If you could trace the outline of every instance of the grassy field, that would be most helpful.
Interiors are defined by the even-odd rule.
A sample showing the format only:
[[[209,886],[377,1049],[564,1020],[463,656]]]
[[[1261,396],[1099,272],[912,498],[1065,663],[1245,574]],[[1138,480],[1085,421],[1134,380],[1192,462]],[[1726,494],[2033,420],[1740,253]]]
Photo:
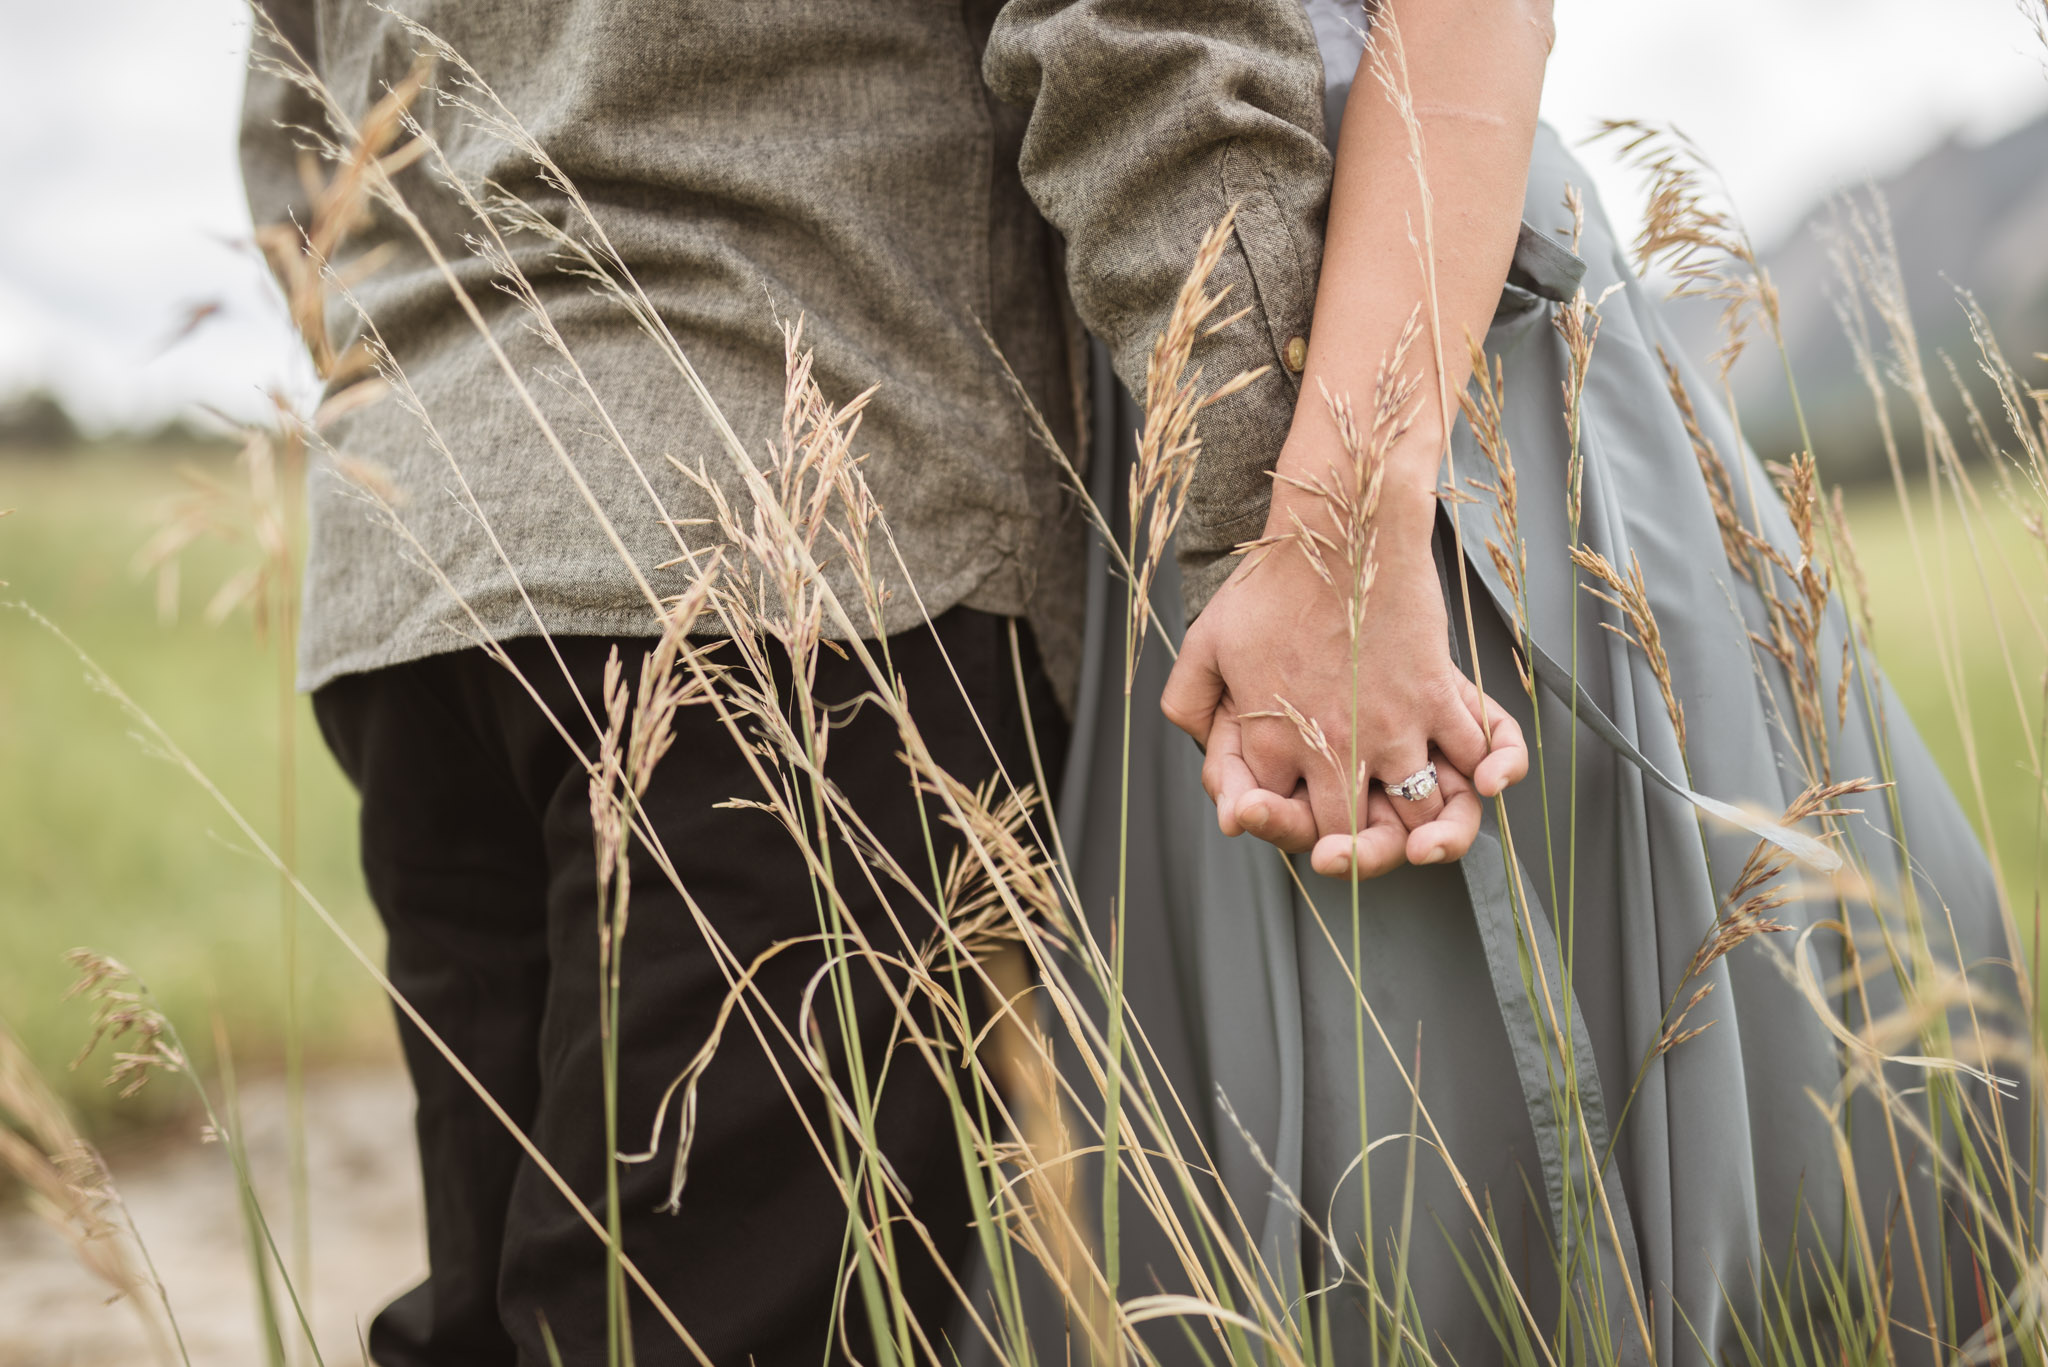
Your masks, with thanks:
[[[2020,922],[2029,924],[2042,872],[2037,765],[2044,668],[2048,664],[2039,623],[2048,604],[2048,564],[2013,512],[1997,501],[1992,477],[1980,470],[1975,473],[1986,509],[1983,519],[1964,524],[1951,498],[1936,521],[1931,500],[1917,489],[1912,513],[1917,537],[1908,534],[1906,515],[1890,487],[1866,487],[1847,502],[1852,532],[1870,586],[1878,658],[1973,821],[1988,813],[1991,838]],[[1946,637],[1963,657],[1958,691],[1975,743],[1975,774],[1938,644]]]
[[[148,1121],[177,1096],[160,1082],[118,1107],[97,1084],[102,1065],[64,1072],[86,1033],[86,1008],[61,999],[70,976],[62,954],[84,944],[121,957],[149,980],[195,1046],[204,1046],[217,1012],[245,1068],[276,1067],[281,1051],[280,909],[276,878],[242,847],[219,812],[179,773],[143,751],[117,707],[89,687],[69,650],[17,612],[0,613],[0,1010],[97,1129]],[[164,499],[179,489],[175,455],[104,450],[59,458],[0,461],[0,552],[1,597],[31,602],[75,636],[181,742],[266,833],[275,826],[274,682],[269,655],[243,616],[215,628],[200,621],[200,608],[217,583],[248,557],[247,548],[203,547],[187,568],[184,611],[173,626],[158,622],[152,590],[129,567]],[[1973,557],[1950,514],[1948,554],[1940,556],[1926,505],[1918,509],[1934,595],[1932,612],[1900,510],[1888,490],[1866,490],[1851,502],[1851,517],[1877,605],[1879,655],[1972,813],[1979,802],[1933,646],[1932,620],[1951,622],[1968,655],[1966,696],[1973,716],[1984,802],[2016,902],[2028,908],[2036,885],[2035,789],[2027,735]],[[308,882],[373,949],[378,937],[355,864],[354,801],[300,702],[301,862]],[[317,1063],[388,1055],[393,1037],[381,996],[310,917],[299,936],[310,1059]],[[2048,574],[2013,517],[1998,509],[1991,539],[2021,571],[2016,586],[1993,556],[1986,561],[2029,715],[2037,717],[2044,654],[2023,608],[2041,613]]]
[[[66,1073],[87,1032],[88,1008],[62,999],[71,976],[64,952],[86,945],[123,959],[149,982],[204,1063],[218,1014],[241,1066],[258,1071],[279,1066],[282,1047],[281,907],[278,882],[189,778],[143,750],[117,705],[88,686],[76,655],[18,611],[0,612],[0,1012],[97,1130],[150,1121],[183,1098],[161,1079],[120,1104],[99,1085],[105,1057]],[[256,638],[246,613],[213,627],[200,619],[214,588],[252,555],[246,546],[202,545],[187,563],[183,609],[172,626],[158,621],[154,589],[129,568],[165,499],[179,491],[181,452],[103,450],[46,458],[0,458],[0,556],[0,598],[28,602],[60,625],[189,751],[268,838],[277,828],[276,681],[268,646]],[[299,702],[301,864],[308,882],[377,953],[377,930],[357,870],[353,796],[321,744],[307,704]],[[300,924],[302,1001],[311,1061],[357,1060],[396,1052],[382,996],[309,915]],[[215,454],[209,463],[226,478],[233,470]]]

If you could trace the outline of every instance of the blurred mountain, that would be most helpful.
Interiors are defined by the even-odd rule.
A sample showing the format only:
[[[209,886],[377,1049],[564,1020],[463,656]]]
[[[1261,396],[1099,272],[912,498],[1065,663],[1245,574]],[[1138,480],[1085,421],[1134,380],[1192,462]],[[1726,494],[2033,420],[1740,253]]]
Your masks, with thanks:
[[[1964,407],[1940,357],[1953,361],[1996,433],[2005,432],[1998,401],[1985,376],[1956,290],[1969,290],[1988,317],[2008,360],[2024,379],[2039,385],[2046,368],[2034,355],[2048,350],[2048,113],[2004,136],[1978,145],[1949,138],[1900,173],[1849,195],[1868,214],[1873,193],[1888,211],[1909,304],[1933,390],[1962,450],[1975,452],[1964,423]],[[1841,272],[1830,258],[1828,242],[1846,223],[1842,198],[1831,195],[1763,257],[1780,291],[1787,346],[1823,471],[1833,481],[1881,476],[1886,468],[1874,407],[1834,304],[1844,296]],[[1762,456],[1777,460],[1802,445],[1778,357],[1765,339],[1756,336],[1731,377],[1746,432]],[[1687,349],[1704,362],[1719,344],[1716,304],[1691,300],[1672,302],[1671,319]],[[1905,396],[1892,389],[1889,402],[1907,471],[1924,467],[1919,430]],[[1882,366],[1889,343],[1882,324],[1865,309]]]

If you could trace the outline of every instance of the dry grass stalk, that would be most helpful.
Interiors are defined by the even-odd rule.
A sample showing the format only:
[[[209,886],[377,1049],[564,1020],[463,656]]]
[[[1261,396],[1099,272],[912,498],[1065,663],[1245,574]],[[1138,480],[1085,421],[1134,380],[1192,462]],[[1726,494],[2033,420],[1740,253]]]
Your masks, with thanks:
[[[78,1067],[104,1039],[125,1046],[117,1049],[105,1084],[117,1088],[120,1098],[133,1097],[155,1073],[178,1074],[190,1072],[189,1061],[175,1043],[175,1034],[131,969],[111,957],[83,948],[70,951],[66,956],[80,975],[67,993],[67,998],[87,998],[94,1011],[89,1039],[71,1066]]]
[[[1042,953],[1029,928],[1035,915],[1057,924],[1062,912],[1050,862],[1028,839],[1028,790],[998,801],[996,784],[970,791],[936,767],[919,739],[899,685],[879,680],[874,701],[891,712],[904,736],[904,760],[923,789],[942,798],[943,820],[965,833],[973,858],[956,858],[932,905],[916,889],[916,880],[892,864],[839,791],[823,779],[823,760],[833,720],[808,694],[822,609],[830,604],[814,548],[829,543],[857,567],[857,580],[874,583],[868,564],[871,525],[880,525],[849,445],[858,403],[838,410],[823,402],[792,332],[786,431],[770,455],[763,482],[775,495],[767,517],[758,496],[751,526],[743,524],[708,481],[721,531],[751,563],[753,592],[723,594],[718,610],[738,627],[732,644],[742,660],[766,663],[761,642],[771,638],[792,649],[798,697],[779,701],[755,683],[765,671],[731,669],[717,695],[750,723],[778,773],[764,773],[765,807],[791,831],[818,873],[821,890],[837,912],[833,868],[819,847],[823,832],[800,816],[806,787],[822,801],[824,821],[863,855],[861,866],[875,888],[907,893],[938,930],[923,952],[904,959],[868,941],[848,919],[826,937],[845,937],[844,962],[857,958],[873,966],[906,1022],[904,1037],[936,1071],[951,1069],[945,1057],[956,1047],[972,1054],[972,1024],[937,973],[941,960],[979,974],[1004,955],[986,953],[1000,941],[1025,940]],[[863,1200],[874,1260],[886,1263],[887,1222],[899,1222],[928,1245],[929,1239],[885,1165],[878,1172],[894,1214]],[[860,1109],[832,1080],[830,1063],[816,1047],[816,1027],[806,1027],[808,1072],[832,1098],[844,1135],[858,1143],[867,1164]],[[920,996],[960,1035],[957,1047],[930,1038],[915,1022]],[[993,1133],[975,1139],[992,1172],[1016,1149]],[[1039,1241],[1041,1257],[1078,1237],[1084,1226],[1069,1220]],[[872,591],[863,606],[878,629],[884,602]],[[687,1109],[699,1064],[681,1083]],[[882,970],[891,963],[910,971],[900,982]],[[914,938],[908,924],[897,922],[906,944]],[[1085,1304],[1094,1295],[1083,1287],[1072,1292]]]
[[[1721,193],[1716,172],[1696,144],[1676,129],[1633,120],[1607,120],[1596,136],[1620,139],[1620,155],[1649,180],[1644,226],[1634,244],[1635,267],[1643,275],[1660,266],[1674,279],[1673,297],[1702,297],[1722,302],[1722,345],[1715,355],[1723,382],[1744,349],[1752,316],[1762,319],[1774,340],[1781,338],[1779,296],[1748,235],[1731,210],[1713,203]]]
[[[256,555],[223,581],[204,608],[204,620],[216,625],[247,605],[259,635],[290,635],[296,628],[291,604],[296,598],[294,535],[298,490],[305,465],[307,437],[281,396],[272,395],[276,425],[244,427],[238,461],[244,476],[239,488],[194,465],[182,465],[178,471],[190,489],[168,501],[158,514],[158,528],[133,557],[134,572],[156,576],[158,617],[167,624],[176,619],[181,587],[181,556],[201,539],[251,543]]]
[[[1920,426],[1926,475],[1933,493],[1946,481],[1954,484],[1959,494],[1956,510],[1968,514],[1974,502],[1974,484],[1939,405],[1921,351],[1886,204],[1874,195],[1867,204],[1847,199],[1838,202],[1836,217],[1824,232],[1824,241],[1844,288],[1835,309],[1848,331],[1859,369],[1879,415],[1896,489],[1904,497],[1904,476],[1890,429],[1884,381],[1905,395]],[[1887,356],[1881,365],[1861,310],[1866,300],[1884,329]],[[1936,498],[1933,505],[1937,539],[1946,547],[1945,499]],[[2016,404],[2019,420],[2015,429],[2025,443],[2029,436],[2023,404]],[[1981,315],[1972,316],[1972,301],[1965,295],[1961,301],[1975,331],[1981,324]],[[1985,356],[1995,382],[2003,356]],[[1989,339],[1988,327],[1977,333],[1980,347]]]
[[[1778,882],[1793,863],[1792,855],[1771,841],[1759,840],[1752,848],[1723,902],[1723,910],[1692,958],[1682,980],[1691,979],[1744,942],[1759,935],[1779,933],[1794,928],[1769,914],[1795,900],[1795,893]],[[1889,786],[1865,778],[1811,785],[1794,798],[1777,821],[1788,828],[1806,819],[1824,822],[1823,839],[1837,839],[1840,831],[1829,823],[1857,813],[1859,809],[1834,806],[1841,798]]]
[[[1957,294],[1979,354],[1979,368],[1992,380],[2005,416],[2007,428],[2019,443],[2025,460],[2013,462],[2028,481],[2036,507],[2048,498],[2048,389],[2029,385],[2014,370],[1974,295],[1959,288]],[[2004,475],[2009,463],[1989,437],[1988,428],[1976,410],[1974,395],[1958,378],[1955,382],[1956,391],[1969,406],[1974,426],[1984,430],[1980,439],[1993,468]]]
[[[1870,395],[1897,493],[1906,498],[1902,461],[1887,395],[1888,377],[1916,408],[1928,443],[1936,441],[1935,429],[1926,426],[1931,400],[1886,206],[1880,198],[1865,204],[1845,199],[1838,202],[1836,220],[1823,231],[1822,240],[1843,287],[1831,302],[1850,344],[1858,373]],[[1863,308],[1867,303],[1884,330],[1889,363],[1879,360],[1879,344]],[[1909,521],[1912,515],[1910,499],[1904,506]],[[1928,449],[1931,472],[1934,447]]]
[[[247,602],[259,636],[270,637],[277,677],[278,846],[287,872],[297,862],[297,744],[299,704],[293,691],[298,620],[298,531],[308,451],[320,433],[346,415],[383,399],[391,387],[377,369],[383,358],[369,330],[337,352],[328,299],[374,273],[392,255],[389,243],[344,262],[340,258],[348,239],[370,223],[377,187],[422,157],[427,144],[417,138],[399,147],[412,104],[425,87],[433,63],[423,60],[375,103],[351,138],[339,144],[314,130],[298,130],[308,142],[298,159],[307,219],[257,226],[254,242],[284,292],[287,309],[327,394],[308,420],[274,391],[270,424],[244,426],[241,456],[245,489],[235,489],[193,470],[183,472],[195,491],[166,508],[157,533],[137,556],[137,569],[157,576],[159,616],[167,620],[176,613],[182,553],[200,536],[253,541],[256,555],[221,583],[205,614],[215,624]],[[312,1266],[303,1075],[303,1036],[298,1011],[298,906],[288,875],[279,884],[283,936],[284,1036],[294,1265],[298,1287],[311,1297]],[[397,495],[368,463],[341,457],[335,467],[346,477],[378,489],[384,508],[396,504]],[[283,44],[281,33],[258,4],[256,64],[266,65],[265,43]],[[188,331],[215,310],[195,309]],[[322,156],[333,168],[322,176]]]
[[[1570,551],[1573,562],[1607,587],[1606,591],[1584,584],[1586,591],[1622,612],[1626,626],[1602,621],[1601,626],[1642,651],[1656,678],[1682,753],[1687,747],[1687,735],[1682,707],[1677,698],[1669,659],[1651,606],[1639,560],[1631,552],[1629,573],[1624,577],[1602,554],[1580,545]]]
[[[1080,511],[1110,559],[1114,574],[1134,583],[1136,576],[1122,542],[1110,525],[1107,515],[1092,496],[1085,476],[1074,463],[1074,457],[1057,436],[997,342],[978,318],[975,327],[1004,375],[1005,382],[1023,412],[1034,440],[1055,464]],[[1079,425],[1076,438],[1085,446],[1088,431],[1085,416],[1088,410],[1087,396],[1077,373],[1074,403]],[[1153,624],[1161,644],[1172,653],[1177,648],[1155,619]]]
[[[683,705],[706,702],[713,673],[685,668],[683,656],[703,650],[688,639],[712,584],[701,579],[692,587],[668,619],[654,649],[643,656],[636,689],[629,693],[616,646],[608,656],[601,686],[606,718],[589,784],[592,820],[596,841],[600,904],[606,901],[614,867],[620,880],[619,899],[623,911],[627,870],[625,844],[627,821],[649,788],[655,769],[672,745],[674,716]]]
[[[1362,761],[1355,772],[1347,773],[1347,766],[1336,754],[1321,720],[1305,716],[1293,702],[1281,697],[1279,709],[1244,713],[1246,718],[1284,719],[1294,727],[1303,744],[1329,764],[1340,780],[1344,781],[1354,804],[1362,797],[1370,780],[1370,774]]]
[[[2019,7],[2038,41],[2044,49],[2048,49],[2048,0],[2020,0]],[[2044,71],[2048,71],[2048,52],[2044,52],[2043,58]]]
[[[65,1240],[83,1267],[108,1289],[109,1299],[127,1302],[141,1323],[155,1359],[168,1363],[184,1357],[181,1338],[174,1351],[175,1322],[158,1317],[157,1306],[169,1317],[169,1304],[151,1269],[103,1157],[81,1134],[58,1098],[38,1074],[15,1034],[0,1020],[0,1172],[11,1174],[26,1190],[30,1207]]]
[[[1010,1171],[1025,1194],[1008,1207],[1005,1222],[1014,1245],[1045,1265],[1086,1333],[1094,1361],[1108,1360],[1118,1339],[1117,1314],[1097,1274],[1099,1255],[1091,1242],[1080,1182],[1081,1141],[1068,1122],[1053,1040],[1042,1030],[1027,1004],[1047,991],[1033,972],[1031,960],[1014,945],[988,959],[993,1017],[981,1052],[1006,1101],[1016,1139],[990,1146],[991,1172]]]
[[[1710,982],[1700,985],[1686,1002],[1672,1017],[1650,1049],[1648,1057],[1652,1059],[1661,1058],[1709,1029],[1713,1022],[1691,1027],[1686,1024],[1692,1010],[1701,1004],[1714,990],[1715,984]]]
[[[1981,369],[1998,386],[2010,429],[2016,433],[2027,455],[2024,463],[2014,459],[2002,447],[1954,358],[1943,352],[1940,359],[1964,411],[1966,426],[1981,458],[1997,475],[2006,504],[2018,513],[2022,526],[2039,525],[2041,508],[2048,489],[2044,489],[2038,435],[2029,429],[2029,417],[2017,399],[2018,378],[2012,374],[1973,295],[1959,287],[1956,293],[1976,337]],[[1974,517],[1982,526],[1990,517],[1967,465],[1959,465],[1950,478],[1964,513],[1966,543],[1976,563],[1981,588],[1988,599],[1993,590],[1986,572],[1983,542],[1989,542],[2034,641],[2048,648],[2048,633],[2023,580],[1996,537],[1979,537],[1967,523]],[[2022,716],[2029,707],[2013,654],[2001,630],[1999,640],[2015,702]],[[2027,733],[2030,760],[2038,760],[2033,729]],[[2024,488],[2013,477],[2017,466],[2028,483]]]
[[[1867,203],[1845,198],[1823,238],[1844,288],[1836,298],[1836,311],[1848,335],[1858,372],[1869,392],[1921,585],[1932,648],[1955,719],[1977,811],[1978,827],[2003,889],[2003,875],[1970,692],[1962,675],[1961,618],[1948,565],[1948,519],[1954,512],[1964,515],[1965,542],[1982,579],[1987,578],[1982,557],[1985,545],[2003,563],[2002,543],[1970,526],[1971,515],[1981,516],[1969,471],[1963,463],[1928,378],[1885,203],[1874,195]],[[1934,558],[1928,556],[1889,408],[1888,389],[1904,394],[1920,428],[1934,533]],[[2026,716],[2029,703],[2004,630],[1995,633],[2017,707]],[[2035,490],[2033,497],[2013,499],[2022,509],[2036,513],[2048,487],[2030,455],[2023,472]],[[1884,360],[1864,311],[1866,303],[1883,328]],[[2021,731],[2031,759],[2039,765],[2033,728]],[[2029,605],[2027,615],[2039,640],[2043,630]],[[2024,419],[2026,406],[2002,399]],[[2041,525],[2040,518],[2023,512],[2021,521]],[[2016,586],[2021,582],[2008,562],[2005,570]],[[1957,495],[1951,509],[1944,484]],[[2023,590],[2018,600],[2026,604],[2033,595]],[[1999,360],[1984,357],[1996,372]],[[2022,432],[2022,447],[2032,447]]]
[[[1759,572],[1753,564],[1755,534],[1743,523],[1736,509],[1735,494],[1727,469],[1711,439],[1703,431],[1692,397],[1676,365],[1659,345],[1658,355],[1666,376],[1667,387],[1681,416],[1707,491],[1727,562],[1744,579],[1755,584]]]
[[[771,641],[784,652],[798,680],[812,678],[834,600],[823,574],[835,558],[845,562],[864,595],[861,610],[870,623],[882,622],[887,605],[872,558],[872,535],[881,512],[858,469],[863,458],[855,452],[861,415],[873,389],[835,407],[816,385],[800,318],[784,327],[786,378],[783,417],[778,436],[767,445],[754,505],[744,513],[732,506],[721,485],[703,469],[670,463],[709,497],[713,507],[712,525],[735,552],[705,599],[705,609],[714,612],[756,681],[769,680],[774,672],[764,645]],[[743,688],[746,710],[781,714],[777,701],[757,695]],[[704,552],[687,552],[666,565],[691,564],[700,582],[704,579]],[[830,728],[820,725],[812,739],[826,745]],[[728,675],[738,687],[739,673]]]
[[[655,1109],[648,1145],[644,1151],[617,1153],[619,1162],[633,1164],[652,1161],[659,1153],[672,1105],[677,1113],[677,1136],[668,1194],[660,1209],[671,1214],[678,1212],[687,1183],[697,1121],[699,1088],[704,1074],[717,1057],[733,1012],[743,1007],[759,973],[780,954],[811,941],[812,936],[778,943],[758,954],[726,991],[706,1040],[682,1071],[672,1080]]]
[[[1375,379],[1372,411],[1365,429],[1361,430],[1349,395],[1334,395],[1324,388],[1321,395],[1336,430],[1344,459],[1322,473],[1305,476],[1278,475],[1274,478],[1310,496],[1327,517],[1331,531],[1309,527],[1297,512],[1287,530],[1239,545],[1239,552],[1262,554],[1291,547],[1303,555],[1321,580],[1344,598],[1347,638],[1355,644],[1363,631],[1376,571],[1377,516],[1389,454],[1410,430],[1421,381],[1410,362],[1423,333],[1420,305],[1409,314],[1390,351],[1381,358]]]
[[[622,776],[621,735],[626,721],[628,694],[623,678],[618,651],[615,645],[608,654],[601,685],[606,722],[599,744],[599,759],[588,784],[596,854],[599,905],[608,905],[614,869],[623,884],[624,819],[616,804],[615,793]],[[601,938],[608,932],[601,927]]]
[[[1566,501],[1568,523],[1575,530],[1581,521],[1584,469],[1582,430],[1584,394],[1601,320],[1597,305],[1580,286],[1566,306],[1553,311],[1551,324],[1566,347],[1567,367],[1562,386],[1568,450]],[[1584,223],[1583,201],[1576,186],[1566,186],[1566,205],[1573,218],[1572,245],[1578,251]]]
[[[981,846],[992,856],[992,868],[971,854],[964,843],[951,853],[941,889],[940,908],[947,930],[927,941],[922,957],[928,968],[939,964],[949,944],[978,961],[1006,951],[1028,934],[1028,924],[1018,924],[1009,908],[1018,902],[1041,924],[1054,928],[1064,938],[1071,935],[1052,860],[1034,836],[1031,814],[1041,805],[1036,790],[1029,786],[1003,793],[999,774],[972,790],[941,772],[938,781],[951,786],[959,816],[948,810],[942,819],[957,830],[972,826]],[[927,791],[934,791],[931,780],[920,780]]]
[[[1987,467],[1997,473],[2008,496],[2013,493],[2009,457],[1993,434],[1989,422],[1954,357],[1943,350],[1939,357],[1957,398],[1963,404],[1965,425],[1977,453]],[[1959,298],[1967,315],[1977,310],[1976,301],[1967,291],[1958,290]],[[2033,435],[2022,431],[2023,440]]]
[[[1869,583],[1860,558],[1846,510],[1842,488],[1838,485],[1833,489],[1825,507],[1830,539],[1835,555],[1837,573],[1848,585],[1857,623],[1865,643],[1873,643],[1875,638],[1875,622]],[[1846,690],[1849,671],[1845,663],[1842,686]],[[1845,652],[1850,643],[1845,639]]]
[[[1829,697],[1825,685],[1821,644],[1833,583],[1832,572],[1821,553],[1817,537],[1823,506],[1815,463],[1810,453],[1800,452],[1786,464],[1770,466],[1773,479],[1790,516],[1798,541],[1798,560],[1794,561],[1761,537],[1754,541],[1759,554],[1792,586],[1788,592],[1774,575],[1763,586],[1769,635],[1752,632],[1752,640],[1786,670],[1811,778],[1822,783],[1829,777],[1830,738],[1827,720]]]
[[[1583,194],[1575,183],[1567,183],[1564,189],[1564,206],[1571,218],[1570,242],[1572,252],[1577,255],[1581,250],[1586,217]]]
[[[1500,575],[1519,614],[1526,618],[1525,588],[1527,567],[1527,547],[1519,533],[1519,492],[1511,451],[1503,426],[1504,366],[1497,356],[1490,367],[1480,342],[1467,336],[1474,385],[1460,396],[1460,403],[1473,436],[1493,475],[1489,482],[1468,476],[1469,485],[1493,496],[1493,535],[1484,542],[1494,567]]]
[[[421,159],[428,145],[417,137],[397,147],[410,107],[426,87],[434,65],[432,56],[422,56],[403,79],[372,106],[347,146],[335,144],[314,130],[298,130],[315,141],[335,172],[323,180],[319,173],[320,157],[311,148],[301,153],[300,172],[311,211],[308,224],[281,223],[259,226],[255,241],[285,292],[291,317],[322,381],[337,391],[369,374],[375,361],[368,347],[359,341],[340,354],[333,347],[327,314],[327,286],[344,240],[370,223],[370,208],[379,184]],[[383,254],[371,253],[338,274],[343,284],[362,277],[382,264]],[[289,48],[282,35],[258,8],[259,51],[266,45]],[[273,64],[277,73],[302,84],[302,73],[284,64]]]
[[[1128,490],[1130,513],[1129,542],[1134,570],[1128,639],[1141,641],[1151,620],[1150,587],[1182,514],[1200,450],[1197,420],[1201,411],[1244,390],[1270,370],[1270,365],[1242,372],[1207,393],[1201,389],[1202,370],[1189,368],[1196,343],[1244,317],[1252,306],[1211,323],[1210,318],[1226,299],[1230,286],[1212,295],[1206,286],[1234,232],[1235,204],[1203,238],[1164,327],[1149,353],[1145,383],[1144,416]],[[1126,690],[1133,683],[1138,651],[1127,651]]]
[[[2011,1097],[2016,1082],[1993,1073],[1979,1061],[2011,1057],[2014,1046],[1986,1037],[1983,1050],[1955,1047],[1950,1023],[1958,1013],[1995,1013],[1998,1004],[1966,971],[1931,966],[1912,982],[1901,1005],[1888,1013],[1874,1014],[1863,990],[1871,980],[1895,977],[1898,967],[1891,951],[1867,957],[1842,921],[1817,921],[1798,933],[1799,950],[1786,956],[1794,983],[1813,1008],[1820,1023],[1843,1046],[1844,1092],[1863,1086],[1883,1097],[1890,1085],[1882,1077],[1885,1067],[1897,1066],[1973,1080],[1997,1095]],[[1886,1123],[1914,1137],[1920,1156],[1955,1182],[1949,1193],[1968,1203],[1977,1199],[1971,1179],[1954,1171],[1957,1160],[1940,1141],[1929,1141],[1926,1129],[1928,1107],[1904,1096],[1886,1100]],[[1825,978],[1819,971],[1820,957],[1809,950],[1812,937],[1824,932],[1840,935],[1844,947],[1840,973]],[[1983,1232],[2003,1242],[2023,1221],[1987,1223]],[[1842,1003],[1852,998],[1863,1008],[1863,1024],[1853,1026],[1844,1019]],[[2021,1044],[2017,1050],[2029,1059],[2037,1083],[2040,1057]],[[1975,1161],[2007,1162],[2015,1155],[1978,1154]]]

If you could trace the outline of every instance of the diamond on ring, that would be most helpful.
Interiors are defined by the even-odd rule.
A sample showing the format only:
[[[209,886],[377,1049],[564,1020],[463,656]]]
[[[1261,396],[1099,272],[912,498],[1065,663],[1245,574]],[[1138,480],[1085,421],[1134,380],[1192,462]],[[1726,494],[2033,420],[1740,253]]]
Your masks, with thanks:
[[[1386,785],[1389,794],[1411,802],[1419,802],[1427,799],[1438,789],[1437,767],[1431,762],[1398,784]]]

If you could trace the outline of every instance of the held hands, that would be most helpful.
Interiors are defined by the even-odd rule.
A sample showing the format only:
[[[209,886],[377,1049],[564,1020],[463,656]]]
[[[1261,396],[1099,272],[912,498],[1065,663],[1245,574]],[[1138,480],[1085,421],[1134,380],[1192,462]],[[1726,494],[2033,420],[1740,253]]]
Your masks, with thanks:
[[[1377,876],[1405,863],[1432,864],[1462,857],[1477,834],[1481,797],[1493,797],[1527,774],[1528,756],[1519,725],[1460,672],[1450,658],[1444,602],[1430,545],[1434,493],[1389,485],[1376,522],[1375,570],[1354,651],[1340,587],[1324,581],[1296,544],[1282,544],[1249,554],[1192,625],[1160,702],[1166,717],[1206,748],[1203,778],[1226,836],[1249,832],[1289,852],[1312,851],[1312,867],[1325,876]],[[1283,532],[1296,514],[1311,527],[1319,510],[1280,489],[1268,531]],[[1386,793],[1434,761],[1439,790],[1414,802]]]

